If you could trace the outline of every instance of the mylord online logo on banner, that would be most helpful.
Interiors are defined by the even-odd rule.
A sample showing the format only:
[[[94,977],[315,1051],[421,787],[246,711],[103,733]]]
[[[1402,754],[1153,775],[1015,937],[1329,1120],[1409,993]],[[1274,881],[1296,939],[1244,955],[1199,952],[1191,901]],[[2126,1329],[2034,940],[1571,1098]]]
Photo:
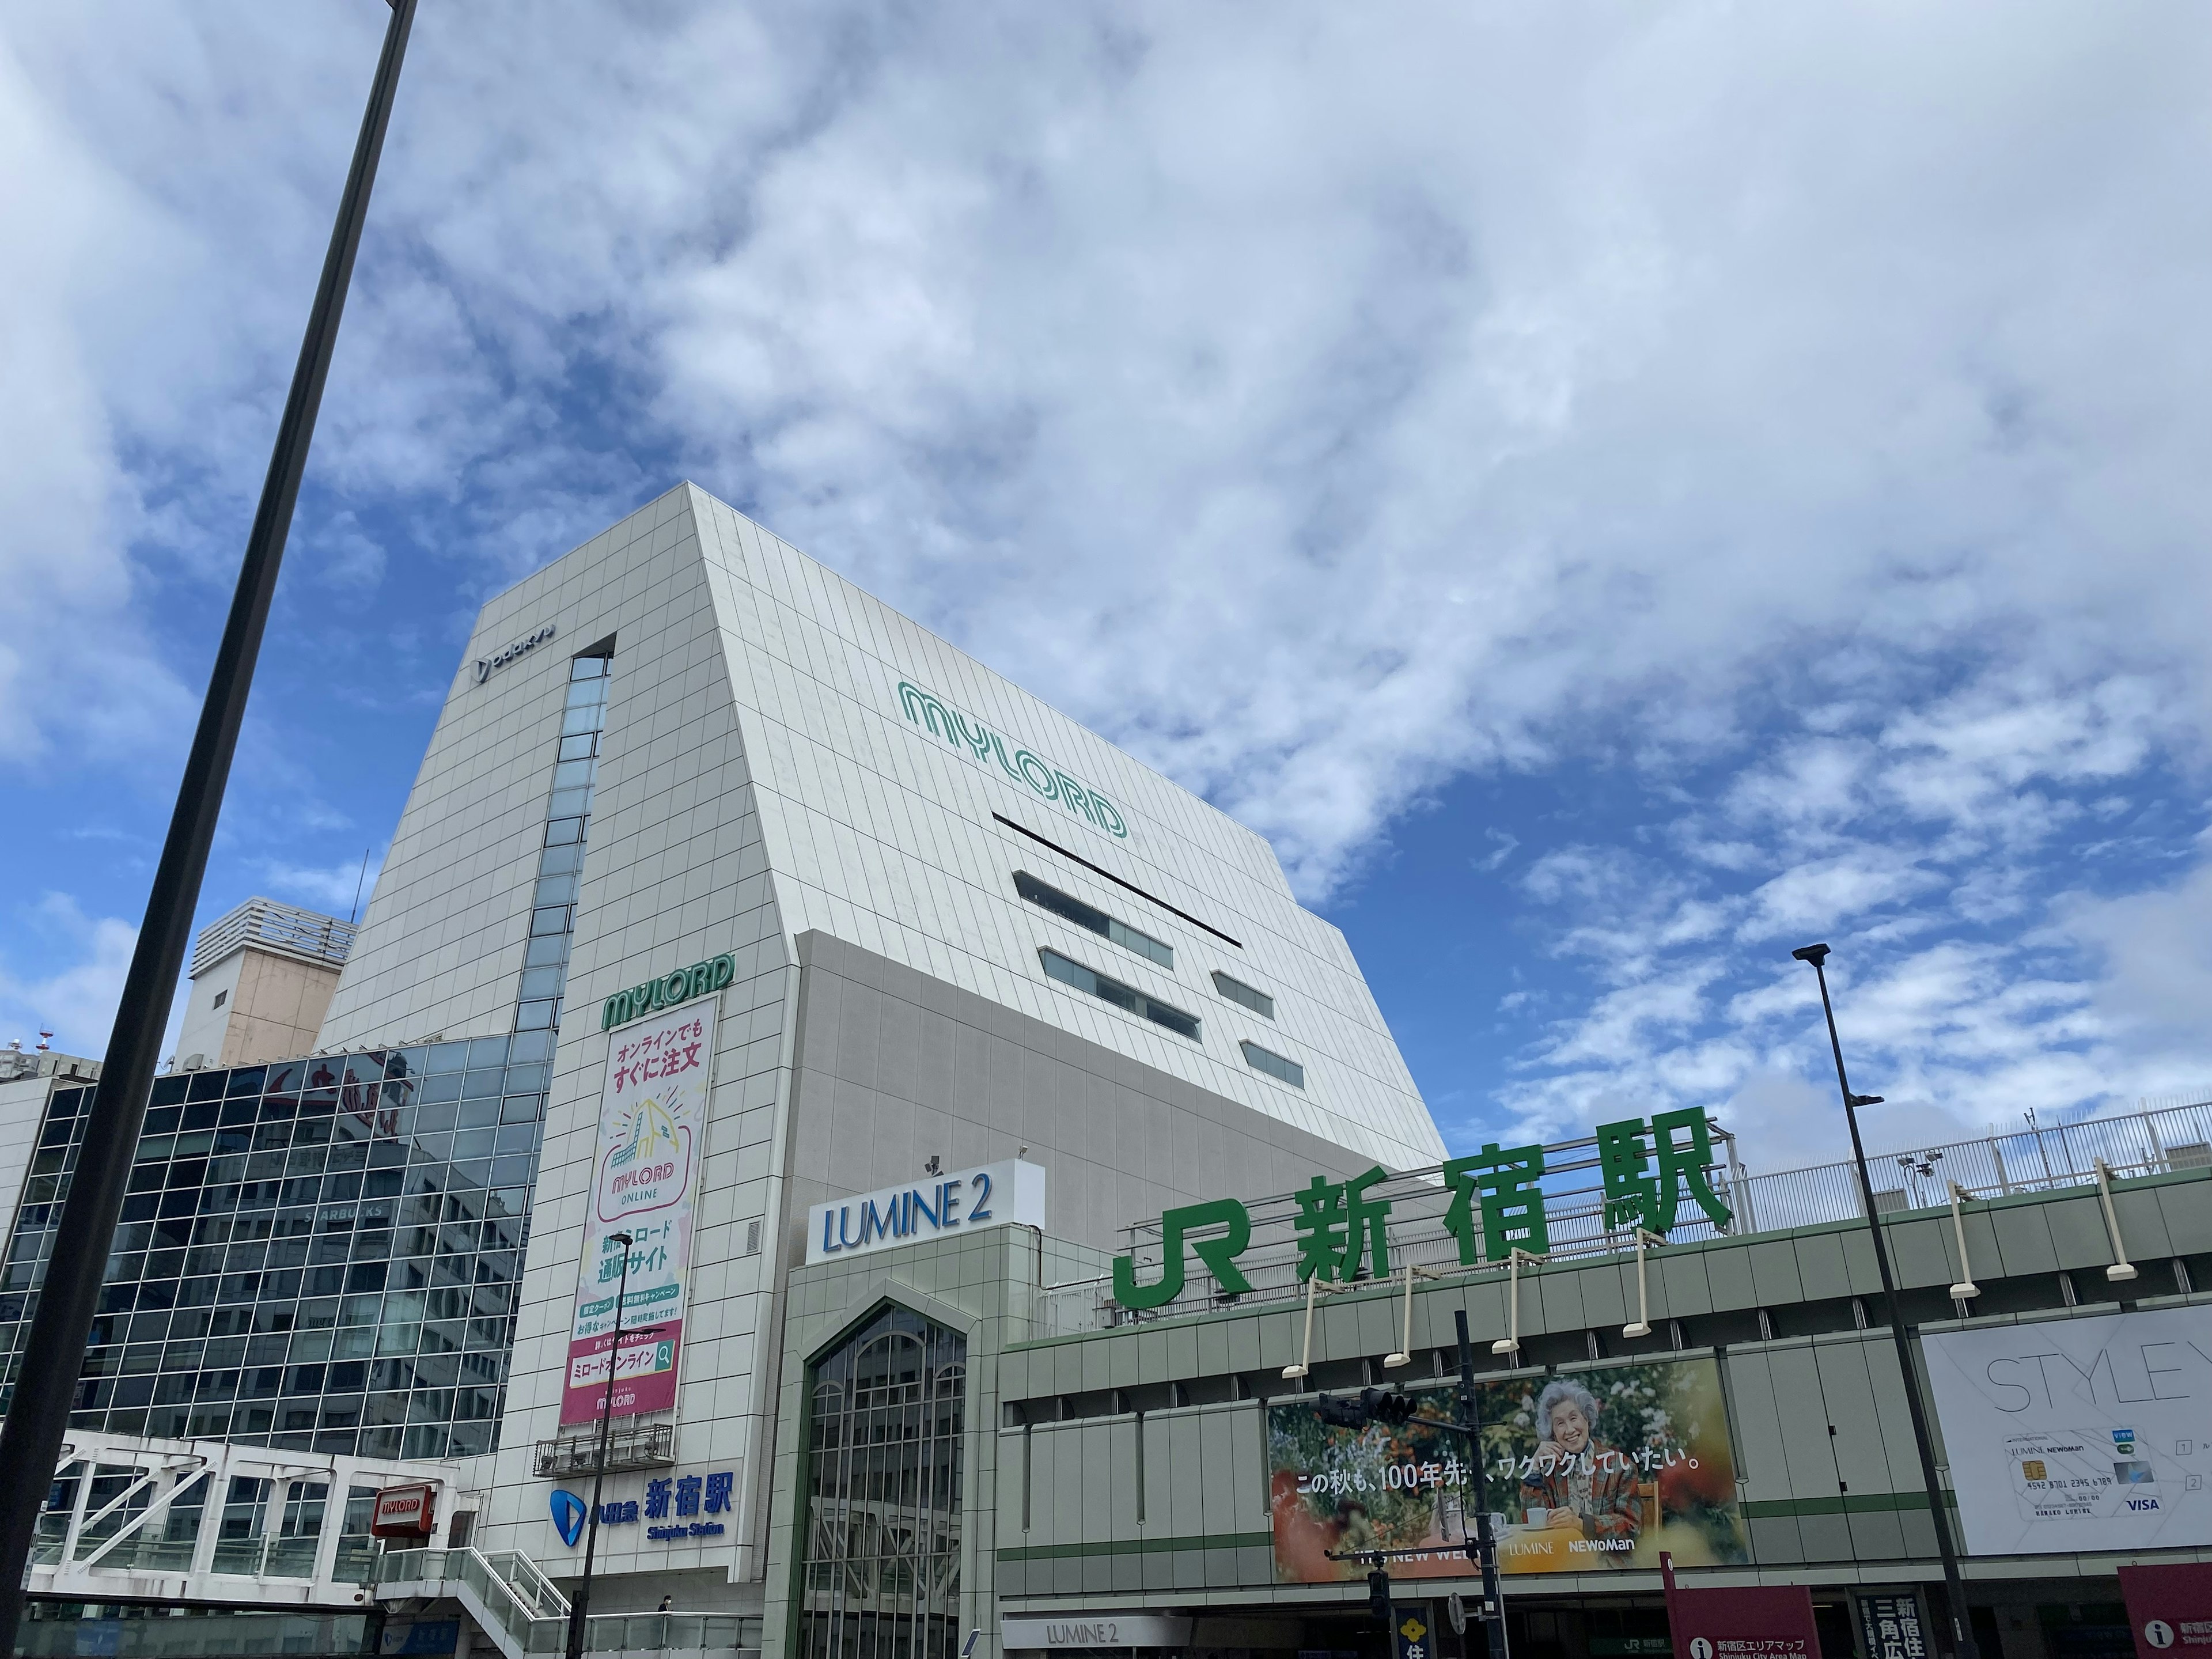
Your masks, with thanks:
[[[1045,1222],[1045,1169],[1018,1159],[1010,1159],[849,1198],[828,1200],[809,1208],[806,1261],[811,1265],[828,1259],[924,1242],[941,1236],[1011,1223],[1042,1228]]]
[[[548,623],[520,639],[514,641],[487,659],[477,659],[476,684],[481,684],[495,671],[530,652],[540,644],[554,637],[557,625]]]
[[[905,716],[915,726],[940,738],[987,769],[994,764],[1007,776],[1103,832],[1126,841],[1128,827],[1115,805],[1100,793],[996,732],[975,717],[963,714],[935,695],[905,679],[896,686]]]
[[[608,998],[603,1006],[602,1030],[607,1030],[651,1013],[721,989],[733,981],[735,968],[734,956],[725,952],[714,958],[670,972],[665,976],[623,990]]]

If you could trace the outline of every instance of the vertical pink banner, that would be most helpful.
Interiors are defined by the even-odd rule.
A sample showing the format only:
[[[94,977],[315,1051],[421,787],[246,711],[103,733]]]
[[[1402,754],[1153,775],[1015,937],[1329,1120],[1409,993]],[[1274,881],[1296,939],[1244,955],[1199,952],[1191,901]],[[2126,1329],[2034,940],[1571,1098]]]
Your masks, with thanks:
[[[707,998],[611,1032],[561,1414],[562,1425],[594,1420],[608,1405],[610,1357],[615,1359],[611,1412],[620,1417],[673,1407],[680,1366],[694,1202],[707,1114],[717,999]],[[613,1235],[629,1235],[620,1352],[611,1357],[625,1252]]]

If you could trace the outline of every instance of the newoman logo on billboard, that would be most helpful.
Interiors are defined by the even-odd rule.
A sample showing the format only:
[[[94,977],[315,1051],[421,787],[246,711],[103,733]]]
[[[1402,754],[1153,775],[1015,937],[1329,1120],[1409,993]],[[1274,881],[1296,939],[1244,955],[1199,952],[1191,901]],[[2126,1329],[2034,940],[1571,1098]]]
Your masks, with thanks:
[[[1127,840],[1128,826],[1115,805],[1103,793],[988,726],[977,718],[964,714],[913,682],[902,679],[896,686],[905,716],[913,726],[939,738],[985,768],[995,764],[1007,777],[1115,839]]]

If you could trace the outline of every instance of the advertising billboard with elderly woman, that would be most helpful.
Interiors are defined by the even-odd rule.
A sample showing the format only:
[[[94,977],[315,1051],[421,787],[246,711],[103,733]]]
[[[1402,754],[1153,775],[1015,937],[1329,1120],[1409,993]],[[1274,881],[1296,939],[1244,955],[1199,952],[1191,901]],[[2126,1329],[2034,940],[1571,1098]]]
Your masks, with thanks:
[[[1735,1462],[1716,1359],[1705,1358],[1597,1367],[1564,1376],[1495,1379],[1478,1384],[1489,1507],[1504,1518],[1499,1562],[1509,1574],[1656,1567],[1662,1549],[1681,1565],[1742,1563],[1749,1559],[1737,1504]],[[1267,1410],[1272,1528],[1278,1581],[1310,1583],[1363,1577],[1358,1551],[1413,1549],[1434,1553],[1391,1562],[1394,1576],[1455,1577],[1468,1571],[1462,1547],[1475,1495],[1467,1437],[1446,1426],[1455,1411],[1455,1389],[1437,1384],[1413,1391],[1419,1408],[1406,1424],[1353,1429],[1322,1423],[1310,1400],[1275,1402]]]

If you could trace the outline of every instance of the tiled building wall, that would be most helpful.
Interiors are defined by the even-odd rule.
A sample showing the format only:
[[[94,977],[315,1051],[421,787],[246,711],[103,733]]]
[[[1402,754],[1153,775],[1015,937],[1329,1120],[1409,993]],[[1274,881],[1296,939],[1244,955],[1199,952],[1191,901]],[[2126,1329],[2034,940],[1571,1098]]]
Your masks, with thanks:
[[[557,1571],[565,1558],[529,1462],[532,1443],[553,1437],[605,1048],[598,1008],[613,991],[727,951],[738,964],[721,1010],[677,1420],[679,1462],[746,1461],[746,1509],[726,1540],[661,1546],[635,1534],[603,1540],[609,1571],[758,1574],[764,1371],[777,1364],[771,1293],[793,1212],[780,1187],[790,1165],[798,935],[830,935],[970,995],[1020,1030],[999,1045],[1082,1079],[1078,1101],[1056,1082],[1035,1100],[993,1060],[983,1107],[947,1098],[951,1114],[1017,1145],[1033,1120],[1038,1139],[1138,1179],[1081,1201],[1086,1237],[1103,1238],[1176,1188],[1168,1161],[1279,1186],[1268,1158],[1294,1149],[1300,1172],[1376,1158],[1401,1167],[1438,1157],[1442,1146],[1340,934],[1296,905],[1265,842],[708,497],[681,486],[485,605],[321,1036],[325,1044],[370,1032],[505,1030],[513,1014],[569,659],[611,642],[611,694],[597,766],[506,1422],[480,1525],[486,1547],[520,1548]],[[1126,848],[905,722],[895,688],[909,675],[1114,794],[1134,830]],[[1194,1040],[1044,977],[1037,957],[1047,945],[1203,1018]],[[1173,967],[1133,953],[1015,896],[1014,870],[1026,869],[1174,946]],[[899,1079],[870,1122],[871,1165],[902,1174],[925,1122],[923,1091]],[[1237,1040],[1255,1039],[1306,1066],[1304,1090],[1243,1063]],[[1273,1021],[1216,992],[1216,967],[1276,998]],[[486,674],[476,664],[550,625],[553,636]],[[832,1115],[856,1030],[839,1018]],[[823,1188],[844,1178],[828,1146],[809,1167]],[[1084,866],[1115,869],[1158,901],[1145,901]],[[1179,1112],[1197,1128],[1190,1147],[1160,1131]],[[994,822],[994,813],[1033,826],[1064,854]],[[1231,946],[1173,908],[1243,941]]]
[[[489,1547],[520,1547],[557,1573],[567,1559],[528,1460],[533,1443],[555,1437],[607,1042],[599,1028],[601,1004],[617,989],[726,951],[737,959],[735,981],[720,994],[714,1075],[695,1222],[683,1373],[676,1415],[679,1462],[719,1469],[755,1467],[762,1411],[756,1345],[767,1306],[786,1039],[784,1012],[791,973],[717,634],[686,514],[673,513],[641,547],[636,538],[609,544],[610,557],[562,561],[496,600],[513,633],[535,616],[589,617],[562,629],[577,647],[614,635],[613,672],[568,981],[568,995],[538,1197],[540,1229],[526,1267],[508,1424],[483,1522]],[[722,1538],[657,1543],[635,1528],[602,1535],[602,1570],[750,1574],[750,1502]]]
[[[822,933],[799,937],[804,976],[797,1062],[791,1227],[803,1223],[807,1205],[917,1177],[932,1154],[955,1169],[1024,1154],[1047,1170],[1050,1226],[1055,1235],[1103,1251],[1127,1249],[1121,1230],[1133,1219],[1220,1194],[1257,1197],[1291,1189],[1320,1170],[1357,1174],[1365,1164],[1359,1155],[1012,1009]]]
[[[702,492],[692,498],[788,930],[825,932],[1070,1031],[1279,1120],[1402,1169],[1442,1158],[1442,1145],[1339,931],[1297,906],[1265,840]],[[908,720],[897,689],[902,679],[917,684],[1110,795],[1128,821],[1127,840],[1113,837]],[[1202,1020],[1195,1042],[1045,977],[1036,955],[1042,944]],[[1011,878],[1021,868],[1174,947],[1170,969],[1018,899]],[[1249,1039],[1305,1065],[1307,1086],[1297,1089],[1244,1063],[1238,1040]],[[1272,1021],[1224,999],[1212,986],[1216,969],[1272,994],[1278,1006]],[[1139,897],[1076,860],[1098,866],[1153,896]],[[995,820],[1009,818],[1065,849],[1059,854]]]

